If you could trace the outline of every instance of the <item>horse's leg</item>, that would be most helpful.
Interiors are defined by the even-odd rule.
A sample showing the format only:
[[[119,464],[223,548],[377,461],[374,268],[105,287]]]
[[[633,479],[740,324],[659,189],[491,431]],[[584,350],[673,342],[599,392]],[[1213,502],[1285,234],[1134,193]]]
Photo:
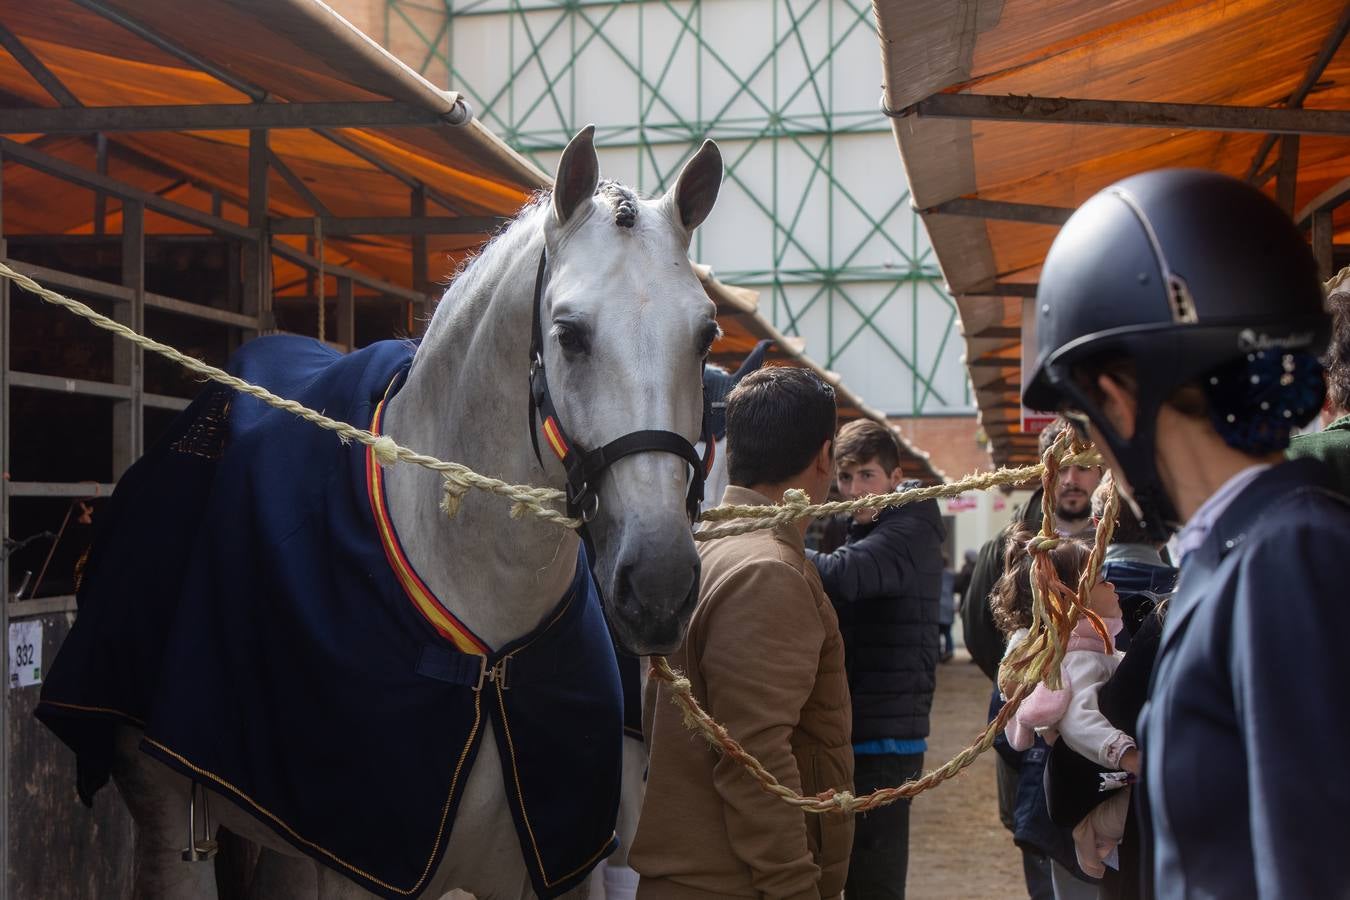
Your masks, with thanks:
[[[115,740],[113,778],[132,816],[135,827],[135,845],[133,861],[133,896],[139,900],[170,898],[185,900],[213,900],[217,897],[214,864],[208,861],[190,863],[182,860],[181,853],[188,843],[188,819],[189,781],[178,776],[165,778],[166,771],[139,750],[141,731],[129,728],[118,728]]]
[[[311,863],[312,869],[316,872],[318,884],[317,897],[321,900],[377,900],[376,895],[372,894],[356,883],[336,872],[326,867]],[[288,898],[297,895],[291,894],[276,894],[276,898]]]
[[[645,794],[646,771],[648,762],[647,748],[643,740],[625,737],[623,744],[621,792],[616,829],[620,843],[618,849],[604,862],[596,868],[588,882],[590,886],[588,900],[635,900],[638,876],[628,865],[628,854],[636,834]],[[648,668],[645,656],[639,669],[641,679],[639,697],[645,696]]]
[[[266,848],[262,848],[254,868],[247,896],[248,900],[276,900],[280,898],[319,897],[318,866],[308,858],[288,856]]]

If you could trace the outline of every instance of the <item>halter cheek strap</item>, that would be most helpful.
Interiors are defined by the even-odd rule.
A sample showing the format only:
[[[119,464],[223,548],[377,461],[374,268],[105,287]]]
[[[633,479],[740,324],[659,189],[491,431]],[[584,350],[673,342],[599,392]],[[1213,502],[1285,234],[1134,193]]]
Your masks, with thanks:
[[[586,523],[593,519],[599,508],[599,484],[606,470],[621,458],[641,452],[668,452],[689,462],[692,469],[686,503],[686,511],[692,522],[703,499],[704,483],[715,459],[715,443],[712,439],[708,404],[705,396],[701,438],[706,448],[701,458],[688,440],[674,432],[662,430],[641,430],[624,435],[596,449],[587,451],[569,439],[551,399],[543,363],[542,299],[547,263],[546,251],[541,251],[533,298],[533,319],[529,363],[530,401],[529,405],[530,433],[535,456],[543,465],[537,436],[541,429],[550,447],[562,463],[566,472],[567,514]],[[542,418],[542,429],[536,427]]]

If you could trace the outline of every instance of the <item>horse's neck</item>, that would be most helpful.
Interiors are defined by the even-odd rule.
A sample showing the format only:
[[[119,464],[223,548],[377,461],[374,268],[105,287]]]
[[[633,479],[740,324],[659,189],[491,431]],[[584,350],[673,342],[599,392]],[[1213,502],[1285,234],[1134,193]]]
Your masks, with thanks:
[[[443,301],[416,356],[407,380],[388,407],[385,430],[401,444],[512,483],[545,484],[546,474],[535,458],[529,435],[527,361],[534,270],[540,243],[496,249],[513,257],[494,275],[481,273]],[[444,484],[438,472],[407,464],[391,467],[386,478],[390,513],[411,564],[443,605],[494,649],[529,632],[556,606],[575,572],[577,536],[533,517],[511,518],[509,500],[474,490],[465,495],[454,519],[439,508]]]

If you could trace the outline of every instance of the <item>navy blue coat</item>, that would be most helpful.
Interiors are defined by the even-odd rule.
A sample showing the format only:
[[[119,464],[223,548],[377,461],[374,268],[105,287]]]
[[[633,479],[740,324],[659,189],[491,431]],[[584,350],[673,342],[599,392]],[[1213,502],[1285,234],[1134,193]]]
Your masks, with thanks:
[[[1350,557],[1350,502],[1326,489],[1331,473],[1317,461],[1300,459],[1265,471],[1224,511],[1203,544],[1184,559],[1178,593],[1171,601],[1141,732],[1147,794],[1145,809],[1154,830],[1154,884],[1158,898],[1233,897],[1327,898],[1350,896],[1350,872],[1345,858],[1350,842],[1350,781],[1343,768],[1350,749],[1350,720],[1343,701],[1350,678],[1350,654],[1344,645],[1350,626],[1346,565]]]
[[[850,524],[847,544],[830,554],[807,551],[837,612],[845,647],[853,714],[854,743],[884,739],[917,740],[927,738],[938,651],[939,598],[943,571],[942,551],[945,529],[935,501],[931,500],[881,511],[874,524]]]

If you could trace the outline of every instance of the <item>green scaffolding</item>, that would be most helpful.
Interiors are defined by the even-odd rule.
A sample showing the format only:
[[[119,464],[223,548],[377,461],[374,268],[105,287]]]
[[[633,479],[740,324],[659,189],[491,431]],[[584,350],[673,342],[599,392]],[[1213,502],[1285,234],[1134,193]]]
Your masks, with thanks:
[[[874,215],[835,175],[836,138],[865,134],[891,134],[890,124],[876,107],[840,109],[834,101],[836,57],[860,28],[870,35],[875,27],[870,4],[844,0],[761,0],[765,28],[773,30],[769,52],[737,67],[704,38],[705,0],[446,0],[385,0],[382,40],[419,71],[466,94],[482,122],[546,171],[578,126],[578,64],[589,53],[605,53],[636,81],[638,104],[630,121],[600,123],[596,143],[603,148],[625,148],[637,153],[637,188],[648,193],[665,189],[686,156],[708,137],[736,147],[726,158],[726,183],[738,186],[772,228],[772,267],[755,269],[718,269],[720,280],[759,289],[770,295],[771,321],[786,335],[800,335],[803,317],[823,306],[825,347],[814,333],[811,353],[828,368],[835,368],[865,333],[880,341],[893,360],[868,359],[868,365],[898,365],[911,376],[910,409],[887,409],[901,416],[970,411],[972,401],[968,379],[960,390],[939,390],[934,381],[940,367],[960,364],[956,305],[946,293],[931,248],[917,252],[920,225],[902,192],[883,215]],[[456,32],[471,16],[509,19],[504,46],[493,48],[505,58],[507,78],[491,79],[456,60]],[[776,189],[766,201],[747,183],[743,169],[754,149],[770,149],[774,184],[779,185],[779,152],[795,150],[810,160],[806,182],[793,186],[791,203]],[[829,233],[826,253],[812,252],[795,235],[816,186],[825,187]],[[676,62],[692,57],[696,110],[692,118],[662,93],[674,78],[691,78]],[[835,204],[847,204],[865,219],[866,234],[857,242],[835,239]],[[622,8],[637,12],[637,45],[627,48],[606,29]],[[908,340],[898,340],[877,324],[882,313],[906,302],[910,308]],[[901,265],[868,265],[858,258],[873,239],[884,240]],[[920,334],[920,304],[943,304],[945,326]],[[794,84],[779,84],[780,60],[788,54],[807,77]],[[714,74],[733,85],[729,95],[710,100],[703,90],[705,77]],[[929,365],[920,363],[920,349],[938,345]],[[732,113],[748,101],[755,114]],[[529,95],[521,82],[544,86]],[[501,80],[492,90],[479,90],[488,80]],[[791,265],[789,252],[806,262]]]

